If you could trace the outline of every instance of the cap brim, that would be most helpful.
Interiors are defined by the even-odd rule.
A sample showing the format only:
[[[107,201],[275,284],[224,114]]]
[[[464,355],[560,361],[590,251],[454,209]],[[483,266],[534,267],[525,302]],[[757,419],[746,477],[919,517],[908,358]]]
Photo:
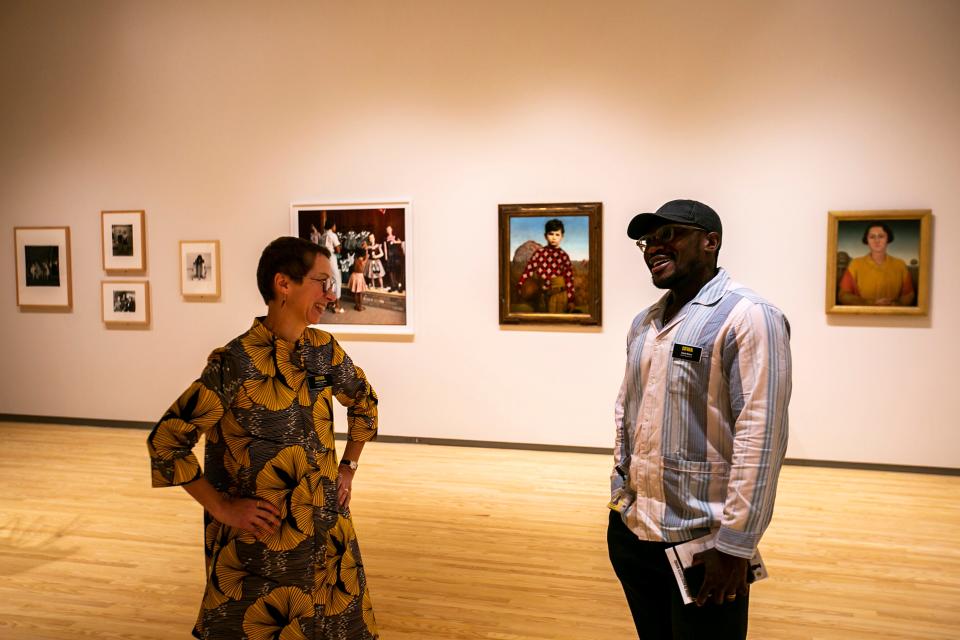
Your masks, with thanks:
[[[627,233],[628,237],[634,240],[639,239],[657,227],[667,223],[681,223],[690,224],[688,220],[680,216],[675,217],[673,216],[654,213],[642,213],[635,216],[630,222],[628,226]]]

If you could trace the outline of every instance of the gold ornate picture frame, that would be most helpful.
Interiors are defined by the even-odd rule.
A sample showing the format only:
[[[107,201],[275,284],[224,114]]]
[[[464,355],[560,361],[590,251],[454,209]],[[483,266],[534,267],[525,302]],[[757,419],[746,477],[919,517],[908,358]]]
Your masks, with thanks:
[[[862,211],[828,211],[826,289],[826,313],[831,314],[909,315],[926,316],[929,308],[932,210],[866,210]]]
[[[600,325],[602,320],[602,202],[551,204],[499,204],[499,324],[557,324]]]

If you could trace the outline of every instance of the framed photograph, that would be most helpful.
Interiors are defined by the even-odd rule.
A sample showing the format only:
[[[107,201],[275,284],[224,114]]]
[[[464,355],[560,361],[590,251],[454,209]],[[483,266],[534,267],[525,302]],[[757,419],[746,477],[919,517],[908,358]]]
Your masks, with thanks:
[[[560,204],[508,204],[499,206],[499,323],[600,325],[602,305],[602,258],[601,254],[602,202]]]
[[[291,205],[291,234],[324,246],[332,252],[333,277],[337,286],[337,301],[328,306],[319,328],[341,334],[413,334],[413,231],[410,201],[399,199],[374,202],[340,203],[308,203]]]
[[[826,297],[826,312],[835,314],[924,315],[928,313],[930,289],[931,210],[880,210],[876,211],[832,211],[828,213]]]
[[[121,273],[144,272],[146,268],[144,211],[101,211],[102,266],[107,273]]]
[[[51,310],[68,311],[72,309],[70,234],[69,227],[15,227],[14,232],[16,269],[16,283],[17,305],[24,310]]]
[[[101,294],[102,318],[104,323],[108,328],[115,327],[149,327],[150,316],[149,282],[141,280],[111,281],[101,281]]]
[[[179,241],[180,283],[181,294],[185,299],[200,300],[217,300],[220,296],[220,245],[218,239],[208,241]]]

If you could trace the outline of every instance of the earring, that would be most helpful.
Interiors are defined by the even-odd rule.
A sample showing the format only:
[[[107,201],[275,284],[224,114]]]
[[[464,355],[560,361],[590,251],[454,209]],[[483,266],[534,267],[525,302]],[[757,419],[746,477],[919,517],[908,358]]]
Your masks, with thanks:
[[[284,305],[285,307],[286,299],[286,295],[284,295],[281,302],[281,309]]]

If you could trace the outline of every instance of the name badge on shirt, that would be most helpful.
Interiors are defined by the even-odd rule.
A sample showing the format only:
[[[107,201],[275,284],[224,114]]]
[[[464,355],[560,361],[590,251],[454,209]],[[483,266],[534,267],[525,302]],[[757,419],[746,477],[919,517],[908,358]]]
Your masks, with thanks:
[[[701,361],[702,348],[688,345],[684,345],[678,343],[674,345],[672,355],[674,358],[696,362]]]
[[[309,390],[314,391],[324,389],[332,385],[331,376],[320,374],[311,374],[307,376],[307,382]]]

